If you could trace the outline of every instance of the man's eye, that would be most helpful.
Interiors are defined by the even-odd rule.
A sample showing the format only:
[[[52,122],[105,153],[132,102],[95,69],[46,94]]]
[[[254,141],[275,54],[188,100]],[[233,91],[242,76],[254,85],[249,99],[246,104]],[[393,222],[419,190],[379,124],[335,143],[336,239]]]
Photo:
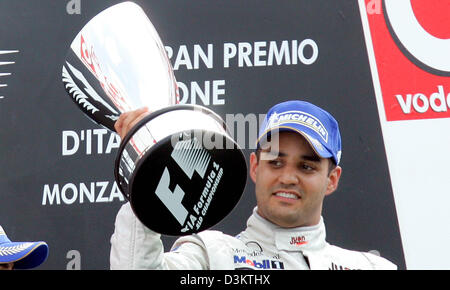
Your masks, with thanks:
[[[314,170],[314,167],[307,164],[302,164],[301,168],[302,166],[302,170],[303,169],[307,171],[311,171]]]
[[[269,161],[269,164],[273,166],[278,167],[282,165],[282,162],[278,160],[273,160]]]

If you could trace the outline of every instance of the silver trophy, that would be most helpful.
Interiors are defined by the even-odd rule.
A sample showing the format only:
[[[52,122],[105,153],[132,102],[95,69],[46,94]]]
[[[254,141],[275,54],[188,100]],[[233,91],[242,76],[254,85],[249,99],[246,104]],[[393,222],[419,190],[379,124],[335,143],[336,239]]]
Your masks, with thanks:
[[[113,131],[115,122],[122,113],[146,106],[153,112],[135,125],[121,142],[115,165],[115,179],[120,189],[131,205],[136,216],[149,228],[160,233],[170,235],[183,235],[198,232],[217,224],[232,210],[239,201],[245,187],[247,175],[246,161],[239,147],[230,136],[223,120],[210,109],[200,106],[178,104],[178,93],[176,80],[164,47],[157,32],[143,10],[133,2],[123,2],[101,12],[84,26],[72,42],[62,69],[62,78],[66,91],[81,110],[95,122]]]

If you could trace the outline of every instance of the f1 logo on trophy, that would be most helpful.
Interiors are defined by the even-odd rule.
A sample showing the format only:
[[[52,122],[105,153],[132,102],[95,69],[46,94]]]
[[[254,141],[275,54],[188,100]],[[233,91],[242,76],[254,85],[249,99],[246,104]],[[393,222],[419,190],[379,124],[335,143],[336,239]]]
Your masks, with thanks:
[[[224,121],[215,113],[206,107],[179,104],[175,77],[164,47],[157,32],[143,10],[133,2],[124,2],[106,9],[94,17],[84,26],[72,42],[62,69],[62,80],[68,94],[84,113],[97,123],[113,131],[115,122],[122,113],[146,106],[153,112],[139,122],[123,139],[115,163],[115,180],[141,222],[151,229],[162,234],[179,236],[201,231],[213,226],[223,219],[237,204],[244,190],[247,177],[246,161],[238,145],[229,135]]]

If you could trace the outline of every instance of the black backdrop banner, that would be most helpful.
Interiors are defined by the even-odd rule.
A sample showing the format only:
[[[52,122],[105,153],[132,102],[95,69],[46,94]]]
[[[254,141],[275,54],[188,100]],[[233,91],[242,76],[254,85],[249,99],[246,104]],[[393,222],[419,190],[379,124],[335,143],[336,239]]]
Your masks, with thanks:
[[[302,99],[321,106],[334,115],[340,124],[343,141],[342,167],[343,173],[339,189],[325,200],[323,216],[327,227],[328,242],[347,248],[364,251],[375,250],[404,270],[405,263],[381,129],[358,3],[352,0],[309,0],[185,1],[139,0],[134,2],[142,7],[160,34],[175,72],[182,103],[203,105],[213,110],[231,125],[231,132],[243,149],[246,159],[253,149],[257,130],[255,126],[273,104],[290,99]],[[114,180],[114,161],[121,141],[117,135],[90,121],[73,103],[66,93],[61,80],[61,68],[71,41],[84,25],[99,12],[122,1],[100,0],[59,1],[49,0],[1,0],[0,5],[0,65],[0,124],[0,223],[13,241],[45,240],[50,246],[49,259],[38,269],[109,269],[110,236],[113,232],[115,215],[125,201]],[[249,177],[242,199],[232,212],[213,228],[234,235],[243,230],[255,204],[254,186]],[[176,238],[163,236],[164,244],[167,250]]]

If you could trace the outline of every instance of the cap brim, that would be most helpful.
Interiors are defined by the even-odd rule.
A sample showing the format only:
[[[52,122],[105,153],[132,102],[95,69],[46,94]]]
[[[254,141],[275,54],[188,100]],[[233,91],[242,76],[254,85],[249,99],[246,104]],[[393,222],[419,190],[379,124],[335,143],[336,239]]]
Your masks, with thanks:
[[[327,148],[316,139],[311,136],[307,133],[301,130],[296,129],[290,126],[278,126],[270,129],[265,132],[258,138],[257,143],[257,147],[260,147],[260,141],[261,141],[272,133],[273,131],[284,132],[288,131],[297,133],[304,137],[305,139],[313,150],[319,157],[324,158],[333,158],[333,154],[329,152]]]
[[[41,242],[17,242],[5,243],[0,245],[0,263],[14,263],[14,269],[29,269],[37,267],[45,261],[48,255],[48,246],[45,242],[39,241]]]

